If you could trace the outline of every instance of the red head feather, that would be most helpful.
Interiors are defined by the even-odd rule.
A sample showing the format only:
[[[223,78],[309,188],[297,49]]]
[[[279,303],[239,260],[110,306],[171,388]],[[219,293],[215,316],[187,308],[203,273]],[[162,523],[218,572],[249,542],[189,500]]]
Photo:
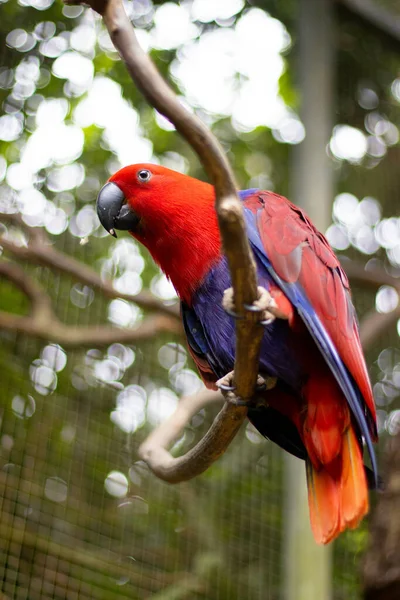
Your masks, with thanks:
[[[214,205],[215,195],[213,186],[158,165],[146,164],[136,164],[121,169],[108,180],[118,185],[132,209],[140,219],[139,227],[131,234],[148,248],[153,258],[172,282],[179,296],[190,305],[193,293],[198,287],[209,270],[221,256],[221,242]],[[151,174],[147,181],[143,181],[138,175],[141,171],[147,171]]]

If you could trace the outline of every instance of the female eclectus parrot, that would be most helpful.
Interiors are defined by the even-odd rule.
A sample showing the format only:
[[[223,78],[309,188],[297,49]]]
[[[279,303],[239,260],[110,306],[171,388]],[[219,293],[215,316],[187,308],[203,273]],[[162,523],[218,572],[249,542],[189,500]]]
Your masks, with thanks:
[[[305,213],[286,199],[274,193],[253,189],[240,192],[250,244],[255,256],[259,284],[269,292],[280,317],[265,325],[259,364],[260,374],[277,378],[274,389],[257,393],[264,399],[248,411],[249,419],[263,435],[306,462],[311,528],[318,543],[328,543],[346,528],[355,528],[368,510],[368,482],[377,485],[378,477],[372,442],[377,440],[376,415],[373,396],[361,347],[355,313],[351,300],[347,277],[324,236],[317,231]],[[153,258],[173,284],[181,301],[182,317],[190,351],[207,387],[215,388],[216,381],[233,369],[235,349],[234,319],[222,307],[223,292],[231,285],[227,263],[223,254],[215,209],[215,193],[212,185],[157,165],[138,164],[123,168],[113,175],[98,194],[97,209],[101,223],[114,236],[116,229],[127,230],[150,251]],[[364,467],[362,456],[363,439],[371,459],[373,472]]]

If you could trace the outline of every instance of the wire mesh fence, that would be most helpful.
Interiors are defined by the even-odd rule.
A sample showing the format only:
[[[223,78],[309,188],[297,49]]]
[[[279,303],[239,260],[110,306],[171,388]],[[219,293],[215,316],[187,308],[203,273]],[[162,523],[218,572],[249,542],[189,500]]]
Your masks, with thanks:
[[[201,385],[179,336],[167,333],[133,344],[112,343],[101,346],[68,349],[15,332],[0,331],[0,516],[0,592],[5,599],[136,599],[278,600],[283,597],[284,465],[280,449],[261,438],[249,424],[234,441],[227,454],[201,477],[173,487],[157,480],[137,457],[137,448],[152,428],[170,413],[181,394],[195,393]],[[331,152],[337,175],[337,192],[352,194],[357,198],[335,203],[333,241],[342,254],[399,275],[400,226],[398,216],[398,126],[400,122],[398,83],[398,55],[379,38],[375,46],[361,48],[354,82],[347,71],[339,77],[340,101],[339,121],[363,129],[369,150],[360,160],[343,160]],[[11,177],[0,186],[1,211],[20,209],[27,224],[46,226],[52,244],[134,293],[143,285],[165,300],[172,297],[167,282],[132,240],[107,241],[92,224],[94,194],[116,160],[95,126],[85,129],[85,178],[72,191],[54,186],[54,173],[49,167],[38,172],[35,190],[53,178],[45,191],[53,206],[65,213],[69,229],[56,228],[61,213],[52,213],[45,224],[35,220],[37,213],[27,210]],[[78,105],[80,96],[50,73],[56,51],[44,46],[57,33],[58,45],[69,42],[72,26],[89,26],[79,11],[68,17],[53,2],[39,1],[44,16],[39,18],[33,3],[20,2],[21,13],[11,12],[11,2],[0,3],[4,15],[2,37],[17,29],[25,30],[27,49],[20,51],[11,39],[5,44],[0,79],[4,116],[14,116],[22,110],[14,88],[15,111],[10,104],[9,70],[17,69],[22,51],[41,61],[42,76],[51,82],[26,99],[24,116],[26,137],[34,128],[29,119],[44,99],[68,98],[70,112]],[[108,299],[95,289],[51,268],[22,262],[26,274],[38,281],[50,298],[60,320],[72,327],[101,326],[137,327],[148,313],[123,299]],[[397,432],[399,420],[400,358],[397,329],[383,333],[367,354],[377,402],[381,437],[379,458],[387,436]],[[360,597],[359,569],[366,543],[368,518],[358,530],[344,533],[334,545],[333,584],[334,600]],[[233,159],[240,172],[247,152],[287,165],[287,155],[281,140],[273,145],[266,127],[262,133],[238,132],[242,145]],[[377,304],[382,312],[391,307],[393,292],[380,290],[381,295],[360,286],[353,286],[354,299],[361,320]],[[182,454],[205,433],[217,409],[209,409],[194,417],[173,450]],[[0,309],[24,316],[30,309],[25,295],[3,277],[0,282]],[[157,155],[165,159],[171,135],[157,127],[133,92],[132,102],[141,109],[142,120],[153,135]],[[122,82],[123,76],[99,28],[95,32],[101,42],[96,68]],[[0,151],[6,166],[16,164],[26,138],[3,140]],[[339,36],[340,66],[352,51],[354,24],[345,22]],[[372,83],[366,65],[380,47],[382,74]],[[26,240],[18,227],[1,224],[1,233],[22,246]],[[41,54],[28,47],[29,37],[42,19]],[[217,125],[228,149],[231,143],[223,118]],[[154,5],[144,2],[137,22],[152,13]],[[172,59],[164,48],[157,57],[162,66]],[[359,23],[355,29],[369,39],[374,36]],[[167,156],[177,167],[179,147]],[[215,23],[215,28],[233,27],[233,23]],[[274,11],[274,3],[265,2],[264,9]],[[377,104],[382,87],[387,95]],[[46,31],[53,23],[55,28],[51,37]]]

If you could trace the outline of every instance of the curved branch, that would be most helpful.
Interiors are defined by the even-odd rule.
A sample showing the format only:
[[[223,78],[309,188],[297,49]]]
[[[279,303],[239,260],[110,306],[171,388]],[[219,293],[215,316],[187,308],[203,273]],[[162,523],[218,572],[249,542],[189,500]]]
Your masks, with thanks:
[[[162,315],[154,315],[146,319],[136,328],[122,329],[110,326],[72,326],[62,323],[55,314],[52,307],[50,298],[38,284],[17,264],[0,261],[0,274],[12,282],[26,295],[30,302],[30,314],[26,316],[17,315],[8,312],[0,311],[0,329],[19,333],[58,344],[65,348],[104,346],[117,342],[124,343],[137,343],[151,338],[160,333],[181,334],[182,328],[176,319]]]
[[[223,452],[226,446],[233,438],[241,424],[240,420],[235,420],[235,425],[230,432],[230,439],[226,440],[226,429],[224,425],[225,416],[224,409],[220,412],[209,431],[195,447],[182,457],[175,458],[167,451],[179,438],[192,417],[208,405],[223,401],[223,397],[220,392],[206,390],[193,396],[182,397],[174,413],[149,434],[149,435],[139,448],[139,455],[159,478],[170,483],[175,483],[189,479],[205,471],[211,463],[215,461]]]
[[[27,226],[18,214],[1,214],[1,220],[16,225],[29,233],[30,238],[28,246],[18,246],[4,236],[0,239],[0,244],[3,248],[24,261],[49,267],[61,273],[70,275],[77,280],[100,291],[106,298],[117,298],[132,302],[145,309],[162,313],[179,321],[179,311],[176,306],[168,306],[148,292],[142,291],[135,295],[118,292],[113,286],[112,281],[103,281],[97,272],[87,265],[58,250],[52,246],[41,228]]]
[[[167,450],[179,437],[191,418],[202,408],[210,403],[222,400],[221,393],[205,391],[196,396],[182,398],[175,412],[149,435],[139,448],[139,453],[142,458],[159,478],[172,483],[183,481],[193,477],[201,473],[222,454],[219,443],[223,446],[231,441],[232,437],[227,439],[221,438],[225,434],[224,419],[224,409],[218,414],[216,427],[213,425],[204,438],[191,450],[185,455],[179,458],[173,458]],[[382,269],[366,270],[363,265],[353,261],[343,261],[343,265],[348,276],[352,281],[377,290],[382,285],[390,285],[396,288],[400,292],[400,281],[391,276]],[[375,311],[368,313],[361,323],[360,334],[364,350],[370,347],[382,333],[400,318],[400,307],[387,314],[381,314]]]
[[[159,73],[152,61],[142,49],[139,44],[132,26],[126,15],[121,0],[107,0],[102,3],[104,7],[101,12],[112,41],[125,63],[132,79],[150,104],[174,124],[178,132],[188,141],[199,157],[206,171],[212,180],[216,190],[218,205],[226,198],[236,197],[236,187],[234,178],[231,168],[224,152],[218,141],[205,124],[182,105],[175,94]],[[93,5],[92,0],[87,3]]]
[[[37,282],[30,278],[20,266],[14,263],[0,261],[0,274],[16,285],[27,297],[30,302],[30,319],[39,323],[46,322],[54,317],[50,298]],[[8,315],[9,313],[2,313]],[[8,316],[13,317],[11,314]]]
[[[174,321],[164,316],[150,316],[134,329],[130,328],[125,329],[109,326],[71,326],[61,323],[53,314],[52,318],[38,320],[32,316],[20,316],[0,311],[0,329],[11,331],[57,344],[66,349],[98,347],[107,346],[113,343],[134,344],[148,340],[161,333],[179,334],[181,330]]]

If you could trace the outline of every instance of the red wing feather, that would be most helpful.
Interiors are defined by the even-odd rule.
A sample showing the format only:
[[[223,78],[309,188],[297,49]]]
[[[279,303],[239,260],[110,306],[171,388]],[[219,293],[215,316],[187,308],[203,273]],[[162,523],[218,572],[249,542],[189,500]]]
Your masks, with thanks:
[[[213,370],[209,364],[206,358],[197,354],[191,347],[189,343],[187,345],[190,353],[198,369],[200,375],[207,389],[218,390],[218,388],[216,385],[217,378]]]
[[[267,255],[274,269],[283,280],[292,283],[299,282],[337,349],[344,363],[358,385],[372,418],[375,422],[376,414],[372,391],[360,342],[354,308],[352,304],[347,277],[325,237],[317,231],[303,211],[279,195],[267,192],[262,192],[257,195],[258,203],[254,203],[254,197],[245,202],[245,206],[257,214],[259,233]]]

